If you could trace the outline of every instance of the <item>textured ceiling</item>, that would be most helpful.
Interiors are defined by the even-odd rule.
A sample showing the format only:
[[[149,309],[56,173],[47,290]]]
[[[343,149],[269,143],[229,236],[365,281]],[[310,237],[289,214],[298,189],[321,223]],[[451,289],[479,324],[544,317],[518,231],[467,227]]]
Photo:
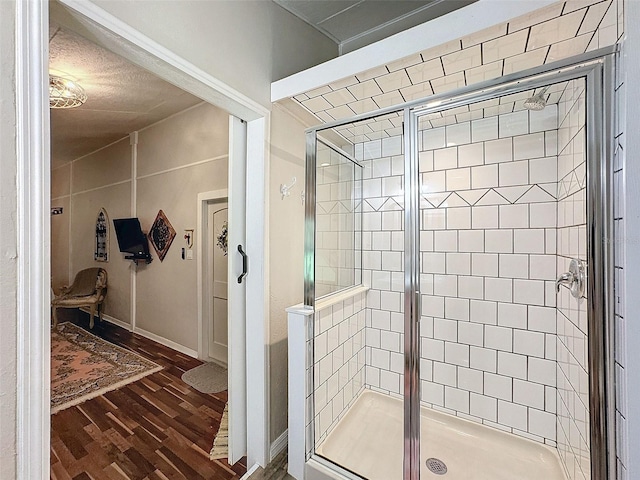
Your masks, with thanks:
[[[407,29],[441,16],[463,7],[478,0],[273,0],[278,4],[309,24],[336,42],[340,47],[341,53],[346,53]]]
[[[198,98],[162,80],[145,70],[130,63],[121,57],[94,44],[72,32],[54,26],[50,27],[50,47],[49,68],[50,73],[69,77],[75,80],[85,89],[88,99],[84,105],[71,109],[51,109],[51,146],[52,168],[55,168],[125,137],[130,133],[141,129],[169,116],[201,102]]]

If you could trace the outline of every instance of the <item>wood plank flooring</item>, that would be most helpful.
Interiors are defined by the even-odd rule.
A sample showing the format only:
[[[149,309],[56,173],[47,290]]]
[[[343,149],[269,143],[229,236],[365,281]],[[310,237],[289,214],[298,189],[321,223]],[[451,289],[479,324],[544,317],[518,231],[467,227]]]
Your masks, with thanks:
[[[232,467],[224,460],[210,461],[208,457],[227,399],[227,391],[216,394],[202,394],[183,382],[180,377],[185,371],[198,366],[201,362],[157,343],[106,322],[99,323],[97,319],[92,333],[113,343],[129,349],[161,365],[164,369],[123,387],[59,412],[51,417],[51,480],[168,480],[189,479],[237,480],[246,473],[246,457]],[[88,330],[89,315],[77,310],[59,310],[59,322],[70,321]]]

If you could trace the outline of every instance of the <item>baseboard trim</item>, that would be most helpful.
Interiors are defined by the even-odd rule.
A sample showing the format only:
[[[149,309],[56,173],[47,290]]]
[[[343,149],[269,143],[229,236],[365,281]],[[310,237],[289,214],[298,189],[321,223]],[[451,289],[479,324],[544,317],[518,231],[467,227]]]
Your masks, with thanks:
[[[251,468],[247,470],[247,472],[239,479],[242,480],[248,480],[250,476],[260,468],[261,467],[257,464],[254,464]]]
[[[121,327],[127,330],[154,341],[172,349],[196,359],[198,358],[198,353],[194,350],[184,346],[165,338],[137,327],[132,330],[132,328],[130,324],[103,313],[103,320]],[[90,314],[90,310],[81,306],[80,310],[89,314]]]
[[[132,331],[131,324],[118,319],[109,315],[103,313],[102,318],[103,316],[103,320],[123,328],[129,331]],[[88,314],[90,314],[90,309],[85,307],[81,307],[80,310]]]
[[[184,346],[160,336],[137,327],[134,329],[134,333],[138,334],[144,337],[154,341],[193,358],[198,358],[198,353],[197,351]]]
[[[277,455],[283,451],[287,447],[288,443],[288,429],[287,429],[278,437],[277,437],[271,445],[270,450],[270,461],[273,461]]]

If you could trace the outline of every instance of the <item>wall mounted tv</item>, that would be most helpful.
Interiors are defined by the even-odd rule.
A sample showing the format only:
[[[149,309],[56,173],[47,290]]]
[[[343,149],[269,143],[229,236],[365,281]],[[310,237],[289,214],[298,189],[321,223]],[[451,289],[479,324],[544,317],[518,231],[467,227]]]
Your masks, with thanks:
[[[138,218],[113,219],[120,252],[131,254],[125,256],[125,259],[133,260],[137,264],[138,260],[145,260],[146,263],[150,263],[152,259],[149,250],[147,237],[142,231],[140,223]]]

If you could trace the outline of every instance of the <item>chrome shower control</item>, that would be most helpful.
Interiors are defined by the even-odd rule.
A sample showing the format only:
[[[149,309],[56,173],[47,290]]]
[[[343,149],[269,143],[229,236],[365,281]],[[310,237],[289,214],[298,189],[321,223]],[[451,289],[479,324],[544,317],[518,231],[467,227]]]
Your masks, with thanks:
[[[556,281],[556,292],[559,292],[561,284],[571,291],[572,296],[578,299],[582,297],[584,293],[585,275],[586,277],[585,264],[580,260],[576,259],[572,259],[569,267],[569,271],[560,275]]]

